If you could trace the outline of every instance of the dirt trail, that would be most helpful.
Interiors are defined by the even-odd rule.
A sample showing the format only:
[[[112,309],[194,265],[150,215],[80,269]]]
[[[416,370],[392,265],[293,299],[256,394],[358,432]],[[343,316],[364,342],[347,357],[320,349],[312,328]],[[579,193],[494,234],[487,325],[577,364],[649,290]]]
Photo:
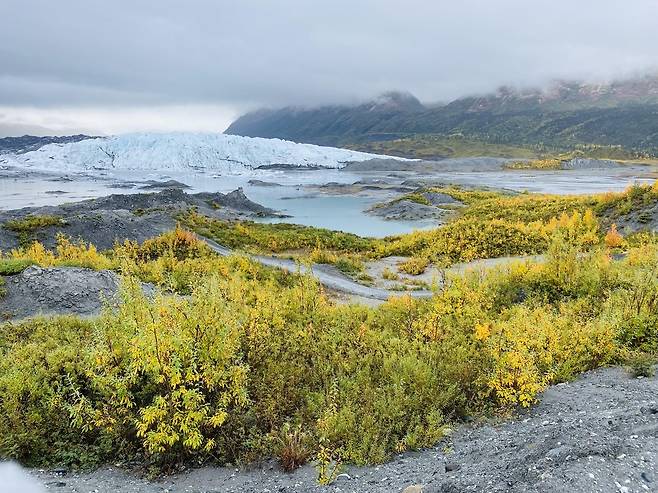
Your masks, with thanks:
[[[384,301],[393,296],[400,296],[404,293],[416,298],[429,298],[433,295],[433,291],[422,290],[401,292],[369,287],[358,283],[340,274],[336,273],[317,264],[310,266],[299,264],[292,260],[260,255],[248,255],[251,259],[263,265],[282,269],[289,272],[307,274],[314,276],[324,286],[332,290],[365,298],[375,299]],[[199,236],[215,252],[225,257],[234,253],[231,249],[225,247],[207,238]]]
[[[480,492],[574,492],[629,493],[658,491],[658,382],[656,378],[632,379],[621,368],[607,368],[584,374],[576,381],[551,387],[542,396],[539,404],[510,420],[478,426],[463,426],[433,449],[398,455],[386,464],[370,467],[346,467],[331,486],[324,487],[317,485],[315,471],[310,464],[290,474],[283,473],[275,463],[264,463],[248,469],[229,467],[204,467],[152,482],[113,467],[82,474],[30,471],[37,480],[62,493],[83,492],[112,493],[119,492],[147,493],[178,492],[196,493],[207,492],[324,492],[397,493],[412,485],[424,485],[412,491],[425,493]]]

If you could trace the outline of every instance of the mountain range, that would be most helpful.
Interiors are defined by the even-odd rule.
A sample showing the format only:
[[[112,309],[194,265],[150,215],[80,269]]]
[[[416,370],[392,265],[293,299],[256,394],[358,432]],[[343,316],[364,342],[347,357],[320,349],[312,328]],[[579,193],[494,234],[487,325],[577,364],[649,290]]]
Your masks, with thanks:
[[[646,76],[603,84],[590,84],[567,81],[559,81],[544,89],[519,90],[504,86],[492,94],[464,97],[445,104],[423,104],[410,93],[390,92],[368,102],[357,105],[333,105],[318,107],[287,107],[279,109],[263,109],[245,114],[231,124],[226,133],[246,136],[275,137],[294,141],[337,146],[347,146],[427,135],[457,136],[497,144],[552,148],[563,150],[583,146],[601,146],[620,147],[641,154],[655,155],[658,151],[658,76]]]

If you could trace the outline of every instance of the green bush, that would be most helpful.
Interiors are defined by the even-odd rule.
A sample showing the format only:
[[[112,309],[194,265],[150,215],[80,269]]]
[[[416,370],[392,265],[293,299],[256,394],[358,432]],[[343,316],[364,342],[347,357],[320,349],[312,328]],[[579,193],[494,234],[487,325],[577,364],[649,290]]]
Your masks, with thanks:
[[[320,249],[351,253],[372,251],[377,240],[357,236],[353,234],[306,226],[284,223],[275,223],[271,224],[246,221],[238,222],[225,221],[213,219],[191,212],[180,218],[184,225],[194,231],[230,248],[254,248],[259,251],[274,252],[303,249],[307,250]]]
[[[52,226],[60,226],[65,224],[65,221],[61,217],[50,215],[28,215],[20,219],[6,221],[3,225],[4,228],[15,232],[31,232],[41,228],[44,228]]]
[[[656,357],[650,354],[639,352],[630,352],[625,359],[625,363],[629,372],[632,377],[651,377],[655,375]]]
[[[25,217],[18,219],[6,221],[2,226],[3,228],[14,232],[18,234],[19,242],[21,246],[26,246],[34,240],[34,235],[38,230],[54,226],[65,226],[66,224],[65,220],[57,216],[49,215],[26,215]]]
[[[25,259],[4,259],[0,258],[0,276],[5,276],[18,274],[24,270],[31,265],[34,265],[35,262]]]

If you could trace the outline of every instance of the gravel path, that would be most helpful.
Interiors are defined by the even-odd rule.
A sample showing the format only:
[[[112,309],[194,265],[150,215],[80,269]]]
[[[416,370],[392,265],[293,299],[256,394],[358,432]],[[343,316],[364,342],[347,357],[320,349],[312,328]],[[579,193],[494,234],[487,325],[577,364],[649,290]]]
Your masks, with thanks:
[[[626,493],[658,491],[658,378],[632,379],[621,368],[608,368],[586,373],[576,381],[551,387],[542,395],[540,404],[510,420],[461,428],[434,449],[396,456],[387,464],[366,468],[346,467],[332,485],[325,487],[317,485],[314,469],[309,465],[287,475],[271,462],[247,469],[204,467],[152,482],[113,467],[82,474],[31,471],[32,476],[53,491],[65,493],[111,493],[120,492],[147,493],[180,492],[327,492],[384,493],[405,491],[409,493],[496,492],[611,492]]]
[[[289,272],[305,274],[309,273],[316,278],[324,286],[332,290],[365,298],[375,299],[384,301],[393,296],[400,296],[405,293],[417,298],[430,298],[435,293],[426,290],[408,291],[392,291],[366,286],[358,283],[339,273],[334,272],[324,266],[317,264],[310,266],[300,264],[292,260],[260,255],[248,255],[251,259],[263,265],[282,269]],[[233,254],[232,250],[204,237],[199,236],[212,250],[220,255],[227,256]]]

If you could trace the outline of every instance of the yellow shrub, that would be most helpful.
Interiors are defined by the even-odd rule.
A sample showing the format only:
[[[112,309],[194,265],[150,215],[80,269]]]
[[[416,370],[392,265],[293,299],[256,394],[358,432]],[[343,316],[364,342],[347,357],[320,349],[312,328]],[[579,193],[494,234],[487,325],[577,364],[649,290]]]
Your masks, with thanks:
[[[188,237],[181,250],[162,239],[141,258],[138,244],[119,245],[106,257],[118,263],[126,278],[120,305],[92,321],[64,318],[27,320],[0,326],[0,455],[30,463],[104,461],[141,458],[164,468],[185,461],[196,464],[208,460],[233,463],[270,456],[281,447],[275,438],[287,435],[293,425],[305,439],[304,445],[326,462],[380,463],[400,451],[433,445],[441,438],[447,424],[464,417],[529,405],[546,385],[573,377],[579,372],[611,363],[626,351],[658,351],[658,246],[651,242],[630,250],[626,260],[613,262],[603,247],[583,252],[582,239],[595,225],[584,211],[532,225],[493,221],[480,237],[481,223],[462,224],[442,239],[473,248],[469,254],[484,252],[480,244],[487,237],[499,238],[495,248],[502,250],[506,241],[519,247],[533,235],[545,240],[547,258],[541,263],[519,262],[492,270],[450,278],[431,300],[417,300],[409,296],[395,298],[376,308],[332,304],[314,279],[265,269],[243,257],[221,258],[198,251]],[[88,247],[65,245],[55,253],[34,244],[26,255],[53,263],[102,256]],[[155,279],[159,285],[187,295],[144,297],[137,279]],[[417,236],[428,250],[437,234],[425,232]]]
[[[494,393],[497,400],[504,406],[517,405],[528,406],[534,402],[536,395],[550,383],[563,380],[583,370],[606,363],[612,359],[615,353],[614,336],[611,324],[601,321],[590,322],[578,320],[573,305],[564,305],[559,312],[544,308],[530,309],[522,307],[513,309],[504,319],[493,324],[490,335],[484,338],[484,348],[490,355],[493,361],[493,373],[488,380],[488,386]]]
[[[73,243],[66,237],[58,234],[56,247],[54,252],[46,249],[41,243],[37,242],[32,243],[28,248],[11,251],[11,257],[17,259],[28,260],[43,267],[62,266],[77,266],[95,269],[108,269],[113,268],[117,265],[112,260],[105,255],[98,252],[95,246],[83,242]]]
[[[399,264],[398,265],[398,270],[405,273],[412,275],[419,275],[424,273],[426,269],[429,264],[429,259],[417,257],[413,257]]]
[[[316,247],[316,248],[312,250],[309,256],[309,260],[313,263],[324,264],[332,264],[336,262],[338,258],[335,253],[322,249]]]
[[[43,267],[49,267],[55,265],[56,261],[56,257],[54,253],[48,250],[39,242],[33,242],[28,248],[19,250],[13,250],[11,253],[11,257],[15,259],[29,260]]]
[[[177,225],[173,231],[161,235],[155,238],[147,240],[139,247],[138,252],[139,258],[143,260],[151,260],[169,254],[180,260],[187,258],[207,256],[210,251],[208,246],[193,233],[184,229]]]
[[[617,230],[616,224],[613,223],[608,231],[605,236],[604,241],[605,245],[609,248],[618,248],[622,246],[624,242],[621,234]]]
[[[81,267],[85,267],[95,269],[110,269],[116,265],[106,256],[99,253],[94,245],[81,242],[74,244],[69,239],[62,235],[57,238],[56,252],[57,260],[56,265],[73,265]]]

